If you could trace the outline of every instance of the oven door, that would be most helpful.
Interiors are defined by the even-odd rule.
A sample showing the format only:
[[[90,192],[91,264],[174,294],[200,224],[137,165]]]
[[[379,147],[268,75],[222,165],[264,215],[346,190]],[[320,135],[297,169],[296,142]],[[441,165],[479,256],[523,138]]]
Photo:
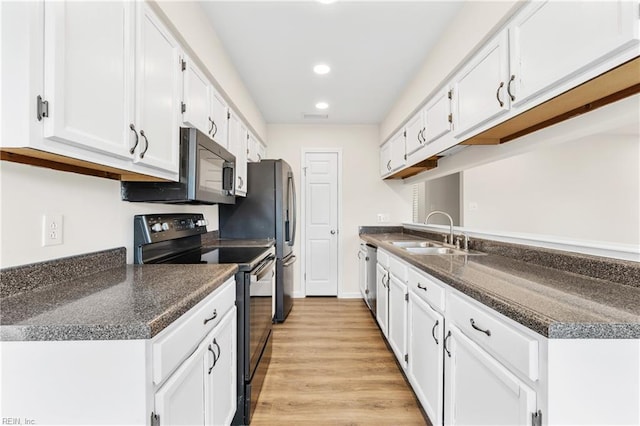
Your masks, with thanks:
[[[258,268],[250,273],[249,294],[250,297],[249,304],[249,371],[245,371],[246,378],[249,382],[254,374],[270,332],[273,318],[274,306],[274,300],[273,296],[275,288],[275,258],[270,258]]]

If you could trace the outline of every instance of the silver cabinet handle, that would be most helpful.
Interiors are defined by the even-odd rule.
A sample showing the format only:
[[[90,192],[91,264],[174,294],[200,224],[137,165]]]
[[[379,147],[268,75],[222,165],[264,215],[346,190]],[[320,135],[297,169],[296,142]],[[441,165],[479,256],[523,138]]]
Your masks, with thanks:
[[[418,283],[417,288],[425,291],[425,292],[427,291],[427,287],[423,287],[420,283]]]
[[[470,318],[470,323],[472,327],[476,330],[486,334],[487,336],[491,336],[491,333],[489,329],[484,330],[475,325],[475,322],[473,318]]]
[[[512,94],[511,89],[511,85],[512,83],[515,79],[515,75],[511,75],[510,79],[507,86],[507,92],[511,100],[511,101],[515,101],[515,96]]]
[[[211,317],[204,320],[204,321],[205,326],[208,322],[213,320],[217,318],[217,309],[214,309],[213,313]]]
[[[389,160],[387,164],[387,168],[390,172],[391,170],[391,160]]]
[[[449,357],[451,357],[451,353],[448,349],[447,346],[447,342],[449,338],[450,338],[452,334],[450,330],[449,330],[446,337],[445,336],[444,345],[444,349]]]
[[[135,135],[135,141],[134,146],[129,150],[130,154],[134,154],[136,147],[138,146],[139,140],[138,134],[135,128],[134,124],[131,123],[129,127],[131,131],[133,131]]]
[[[498,100],[500,107],[502,107],[504,106],[504,102],[501,100],[500,95],[500,91],[504,86],[504,82],[500,82],[500,84],[496,92],[496,99]]]
[[[147,138],[143,130],[140,130],[140,135],[144,138],[145,142],[145,147],[143,151],[142,151],[140,155],[140,159],[144,158],[144,156],[147,151],[149,147],[149,143]]]
[[[358,251],[358,256],[357,254],[358,258],[358,259],[362,259],[362,252],[360,251]]]
[[[439,324],[439,320],[437,320],[434,325],[432,329],[432,336],[435,341],[436,345],[440,344],[435,334],[435,331]]]
[[[208,117],[208,119],[211,124],[210,128],[208,132],[210,135],[213,131],[213,129],[215,124],[213,120],[212,121],[211,117]]]
[[[241,176],[238,176],[239,183],[238,188],[242,188],[244,184],[244,182]]]
[[[216,365],[220,358],[221,354],[221,349],[215,338],[214,337],[213,343],[217,348],[218,349],[218,353],[216,357],[214,353],[214,366]]]

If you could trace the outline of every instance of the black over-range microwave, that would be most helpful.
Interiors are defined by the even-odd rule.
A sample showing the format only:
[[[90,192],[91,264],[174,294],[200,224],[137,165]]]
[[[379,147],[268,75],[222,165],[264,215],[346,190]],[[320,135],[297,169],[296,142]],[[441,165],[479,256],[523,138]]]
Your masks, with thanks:
[[[235,156],[213,140],[207,135],[194,128],[180,128],[180,153],[179,182],[121,182],[121,195],[123,200],[135,202],[154,202],[184,204],[234,204]]]

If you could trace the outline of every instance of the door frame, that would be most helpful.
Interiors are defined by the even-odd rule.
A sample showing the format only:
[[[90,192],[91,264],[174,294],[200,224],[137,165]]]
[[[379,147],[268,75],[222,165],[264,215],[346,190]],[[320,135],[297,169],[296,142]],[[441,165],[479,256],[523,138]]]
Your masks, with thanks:
[[[338,264],[337,265],[337,298],[343,298],[342,281],[343,260],[341,255],[343,243],[341,234],[342,216],[342,148],[303,148],[301,151],[301,159],[300,168],[301,184],[300,195],[301,199],[300,208],[300,214],[301,254],[302,261],[300,271],[301,293],[298,297],[306,297],[306,237],[306,188],[307,180],[305,171],[306,157],[308,153],[333,153],[337,154],[337,168],[338,172],[337,181],[337,196],[338,202],[337,223],[336,227],[338,236],[337,247]]]

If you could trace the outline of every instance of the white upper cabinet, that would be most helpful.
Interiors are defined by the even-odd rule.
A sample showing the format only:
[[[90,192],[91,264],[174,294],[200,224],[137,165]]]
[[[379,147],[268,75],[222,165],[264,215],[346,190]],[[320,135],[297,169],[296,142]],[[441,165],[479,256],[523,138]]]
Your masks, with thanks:
[[[393,172],[400,169],[406,163],[405,146],[405,133],[404,129],[401,129],[386,143],[380,148],[380,170],[382,176],[388,175]]]
[[[183,60],[183,90],[182,121],[185,126],[194,127],[204,133],[208,133],[210,129],[210,84],[207,78],[189,57],[185,56]]]
[[[246,126],[244,124],[233,110],[229,110],[229,122],[228,126],[229,132],[229,151],[236,157],[235,172],[235,181],[234,190],[236,196],[246,196],[247,190],[247,142],[248,134]]]
[[[139,2],[138,24],[137,29],[138,49],[136,53],[136,122],[140,140],[137,149],[136,161],[147,166],[168,170],[177,170],[179,158],[179,132],[181,72],[180,51],[176,41],[151,10],[146,2]]]
[[[219,144],[227,148],[229,147],[228,138],[228,117],[229,113],[227,103],[220,93],[211,85],[210,90],[211,95],[210,102],[210,126],[208,134]]]
[[[424,144],[428,144],[449,133],[453,127],[453,118],[451,108],[451,104],[452,92],[448,86],[446,86],[435,95],[426,105],[424,109],[424,115],[425,129],[423,133]]]
[[[525,102],[538,96],[546,90],[572,79],[586,68],[593,66],[595,62],[604,60],[630,44],[638,41],[638,3],[630,1],[612,1],[553,2],[532,2],[518,15],[509,27],[511,71],[513,78],[509,87],[515,98],[512,105]]]
[[[247,160],[250,162],[258,162],[261,160],[260,149],[260,143],[257,139],[253,134],[254,133],[249,132],[248,144],[247,149]]]
[[[406,135],[406,154],[409,155],[417,151],[424,146],[425,140],[425,127],[423,110],[419,110],[405,125]]]
[[[44,121],[44,137],[57,141],[116,156],[126,159],[132,159],[134,154],[130,150],[136,140],[129,128],[133,115],[134,101],[133,78],[135,31],[135,4],[127,1],[101,2],[60,2],[44,2],[45,11],[44,58],[44,97],[49,105],[49,115]]]
[[[456,110],[457,126],[455,135],[459,137],[467,134],[472,130],[494,118],[509,111],[510,105],[510,99],[507,91],[509,80],[508,47],[507,31],[502,31],[473,57],[460,73],[454,79],[454,94],[456,98]]]

